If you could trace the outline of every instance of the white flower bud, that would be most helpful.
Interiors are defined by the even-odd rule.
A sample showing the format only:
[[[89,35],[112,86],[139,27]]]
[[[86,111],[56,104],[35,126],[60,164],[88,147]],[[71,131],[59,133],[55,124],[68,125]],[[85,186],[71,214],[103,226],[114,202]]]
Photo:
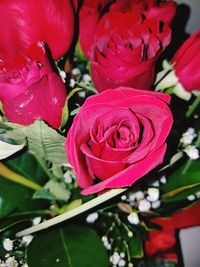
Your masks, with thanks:
[[[150,202],[146,200],[140,200],[139,203],[138,208],[140,212],[145,212],[150,210],[151,206]]]
[[[4,238],[3,245],[4,249],[8,251],[12,251],[13,249],[13,241],[8,238],[6,238],[5,240]]]
[[[199,150],[194,146],[191,145],[187,146],[184,150],[184,151],[188,156],[190,159],[195,160],[199,158]]]
[[[156,188],[149,188],[147,192],[148,192],[147,200],[151,202],[154,202],[158,200],[159,198],[159,190]]]
[[[139,224],[139,218],[136,212],[133,212],[129,214],[127,218],[130,224],[136,225]]]
[[[96,212],[89,214],[86,219],[87,223],[91,223],[90,224],[95,222],[98,218],[98,213]]]

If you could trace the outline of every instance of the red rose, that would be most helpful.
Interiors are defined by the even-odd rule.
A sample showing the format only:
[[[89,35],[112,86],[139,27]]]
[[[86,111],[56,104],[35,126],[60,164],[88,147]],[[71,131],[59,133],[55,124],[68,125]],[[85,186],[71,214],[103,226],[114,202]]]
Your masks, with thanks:
[[[24,0],[0,0],[0,25],[4,25],[0,29],[0,59],[13,59],[19,54],[24,54],[26,50],[31,44],[41,40],[48,44],[54,58],[54,60],[64,55],[70,47],[74,32],[74,9],[71,0],[38,0],[34,1]]]
[[[172,123],[172,117],[171,112],[166,103],[169,103],[170,99],[168,95],[164,94],[124,87],[120,87],[115,90],[107,90],[102,93],[88,98],[76,116],[67,136],[66,145],[66,151],[69,161],[73,166],[76,172],[79,186],[84,189],[83,194],[90,194],[98,192],[108,188],[116,188],[130,186],[137,180],[146,174],[160,163],[162,163],[166,148],[165,140],[169,133]],[[94,185],[94,178],[98,178],[100,182]]]
[[[143,89],[150,89],[155,77],[154,69],[157,58],[170,42],[171,38],[171,32],[169,25],[176,11],[176,4],[171,1],[157,5],[157,1],[148,0],[144,1],[138,0],[123,0],[111,1],[101,0],[93,2],[86,0],[83,4],[80,13],[80,44],[84,52],[89,58],[91,62],[91,71],[94,84],[98,91],[102,91],[109,88],[115,88],[121,85],[126,86],[135,87]]]
[[[83,51],[87,57],[92,44],[93,43],[97,25],[103,16],[108,12],[114,11],[118,11],[123,13],[132,11],[148,18],[153,18],[162,21],[164,24],[169,25],[174,17],[176,10],[176,6],[175,2],[171,1],[157,4],[157,0],[114,0],[116,1],[108,0],[95,0],[97,1],[89,0],[84,0],[80,12],[80,44]]]
[[[199,66],[200,58],[200,30],[199,30],[186,40],[179,50],[177,51],[172,60],[176,76],[183,87],[186,91],[190,92],[194,90],[200,90],[200,70]]]
[[[41,119],[49,123],[52,127],[57,128],[60,126],[61,122],[62,111],[66,98],[65,86],[60,78],[52,69],[45,53],[44,48],[42,43],[38,43],[38,45],[32,46],[29,51],[28,56],[24,57],[19,57],[12,61],[0,61],[0,100],[2,101],[5,114],[10,121],[23,125],[27,125],[32,123],[37,119]]]
[[[149,233],[149,241],[148,239],[145,243],[145,250],[147,254],[151,256],[157,253],[164,252],[168,250],[173,247],[176,243],[176,240],[173,229],[172,231],[161,231],[151,230]]]

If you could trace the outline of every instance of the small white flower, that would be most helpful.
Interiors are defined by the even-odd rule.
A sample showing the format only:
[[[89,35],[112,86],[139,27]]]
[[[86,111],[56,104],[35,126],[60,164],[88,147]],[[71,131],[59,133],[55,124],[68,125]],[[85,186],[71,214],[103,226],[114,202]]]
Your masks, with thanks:
[[[94,223],[98,218],[98,213],[96,212],[89,214],[86,219],[87,223]]]
[[[198,192],[195,193],[195,194],[197,198],[200,198],[200,191]]]
[[[59,73],[61,78],[64,83],[66,79],[66,72],[62,70],[59,70]]]
[[[130,263],[129,262],[128,267],[133,267],[133,265],[134,264]]]
[[[156,201],[151,204],[153,209],[156,209],[160,207],[161,203],[159,200],[157,201]]]
[[[64,174],[64,182],[69,184],[72,183],[73,179],[72,181],[71,171],[66,171]]]
[[[135,193],[135,197],[137,200],[138,201],[144,199],[144,193],[141,191],[139,191]]]
[[[191,201],[195,200],[195,196],[193,195],[191,195],[186,198],[190,201]]]
[[[121,252],[120,255],[121,258],[125,258],[125,253],[123,252]]]
[[[129,192],[128,199],[129,202],[134,202],[136,198],[136,194],[132,192],[130,194]]]
[[[111,263],[114,265],[118,265],[118,264],[120,260],[120,256],[118,252],[114,252],[112,256],[110,258]]]
[[[126,195],[122,195],[121,198],[122,201],[125,201],[127,199]]]
[[[30,244],[33,238],[33,235],[25,235],[27,236],[23,236],[22,239],[22,243],[26,245],[27,246]]]
[[[105,236],[102,236],[102,240],[103,242],[107,242],[108,240],[109,239]]]
[[[189,127],[185,133],[183,133],[181,140],[180,138],[180,142],[184,145],[189,145],[193,142],[194,138],[198,135],[195,133],[195,129],[190,127],[190,129]]]
[[[5,264],[6,262],[6,267],[18,267],[18,262],[16,261],[14,255],[13,257],[9,257],[6,261]]]
[[[88,74],[84,74],[83,77],[83,83],[84,81],[87,85],[91,80],[91,76]]]
[[[75,81],[75,80],[71,78],[70,81],[69,85],[71,85],[69,86],[73,88],[74,87],[76,82]]]
[[[13,241],[8,238],[6,238],[5,240],[4,238],[3,245],[4,249],[8,251],[12,251],[13,249]]]
[[[163,184],[166,184],[167,182],[166,176],[164,175],[160,178],[160,182]]]
[[[28,267],[27,263],[26,263],[21,266],[22,267]]]
[[[32,221],[33,225],[38,225],[41,221],[41,217],[35,217]]]
[[[84,91],[79,91],[78,93],[79,97],[84,98],[86,97],[86,92]]]
[[[150,185],[153,187],[159,187],[159,181],[155,180],[157,181],[152,182]]]
[[[156,188],[148,188],[147,194],[148,192],[147,200],[151,202],[154,202],[158,200],[159,198],[159,190]]]
[[[77,76],[81,74],[81,72],[79,68],[75,68],[73,69],[72,70],[72,75]]]
[[[61,260],[58,258],[57,257],[56,262],[59,262]]]
[[[184,150],[184,151],[188,156],[190,159],[195,160],[199,158],[199,150],[194,146],[191,145],[187,146]]]
[[[150,210],[151,206],[150,202],[146,200],[140,200],[139,203],[138,208],[140,212],[145,212]]]
[[[128,233],[128,237],[130,238],[133,237],[133,234],[130,230]]]
[[[126,261],[124,259],[120,259],[120,260],[118,264],[119,267],[124,267],[126,265]]]
[[[139,224],[139,218],[136,212],[133,212],[129,214],[127,218],[130,224],[136,225]]]

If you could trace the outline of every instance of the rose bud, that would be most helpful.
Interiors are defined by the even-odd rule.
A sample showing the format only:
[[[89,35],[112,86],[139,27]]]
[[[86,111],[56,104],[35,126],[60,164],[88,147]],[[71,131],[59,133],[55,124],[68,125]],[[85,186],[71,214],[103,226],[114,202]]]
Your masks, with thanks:
[[[109,188],[117,188],[130,186],[137,180],[146,174],[162,162],[166,151],[166,139],[170,131],[172,124],[172,114],[167,104],[170,100],[170,96],[160,93],[124,87],[120,87],[113,90],[107,90],[97,95],[89,97],[85,102],[76,116],[68,133],[65,146],[68,159],[74,168],[77,175],[78,185],[85,190],[81,191],[84,195],[91,194],[102,191]],[[100,181],[95,184],[96,179]]]
[[[37,119],[41,119],[45,121],[55,128],[57,128],[61,125],[62,110],[64,106],[66,98],[66,92],[65,87],[60,77],[52,70],[44,49],[43,43],[40,42],[36,45],[32,45],[29,50],[26,57],[18,57],[14,60],[10,61],[0,61],[0,100],[3,105],[3,109],[7,118],[11,121],[23,125],[28,125],[32,123]]]
[[[0,58],[5,60],[14,58],[19,54],[25,54],[27,49],[31,44],[41,40],[46,43],[51,51],[53,58],[57,59],[65,54],[68,50],[71,44],[74,33],[74,9],[71,0],[38,0],[34,1],[14,0],[4,0],[0,2],[0,25],[4,25],[0,29]]]
[[[165,25],[161,28],[160,22],[154,19],[142,19],[142,17],[133,12],[120,13],[122,12],[110,12],[105,15],[98,24],[96,31],[95,39],[90,53],[91,67],[91,72],[94,84],[98,91],[102,91],[111,88],[115,88],[121,85],[125,86],[134,87],[141,89],[150,89],[154,80],[155,72],[155,64],[161,51],[168,45],[171,39],[171,31],[168,26]]]
[[[170,87],[174,87],[173,92],[181,98],[188,101],[191,97],[192,93],[196,94],[200,94],[200,73],[199,69],[200,55],[200,30],[189,37],[178,50],[175,54],[171,62],[172,64],[168,66],[164,65],[164,69],[163,73],[168,72],[168,74],[158,83],[157,88],[158,90],[162,90]]]
[[[147,19],[153,18],[157,20],[161,21],[166,25],[170,24],[175,14],[176,10],[176,6],[175,2],[171,1],[165,2],[158,4],[156,0],[114,0],[116,1],[108,0],[98,0],[94,1],[88,0],[84,0],[81,8],[79,17],[80,21],[80,44],[84,54],[88,57],[91,46],[94,41],[94,37],[96,33],[96,28],[99,22],[104,15],[108,12],[115,11],[123,13],[132,11],[146,17]]]

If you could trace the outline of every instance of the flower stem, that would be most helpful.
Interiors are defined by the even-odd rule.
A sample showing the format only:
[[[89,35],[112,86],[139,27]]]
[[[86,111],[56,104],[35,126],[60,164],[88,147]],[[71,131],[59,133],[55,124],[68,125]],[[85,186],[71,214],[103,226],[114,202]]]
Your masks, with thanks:
[[[0,163],[0,175],[4,178],[6,179],[22,185],[31,189],[36,190],[40,190],[41,188],[42,187],[38,184],[28,179],[21,175],[16,173],[10,169],[5,165],[2,163]]]
[[[189,118],[193,113],[200,103],[200,94],[194,101],[188,109],[186,113],[186,117]]]
[[[27,229],[21,231],[16,234],[17,237],[21,237],[22,236],[31,234],[41,230],[46,229],[52,226],[67,220],[92,208],[98,205],[103,203],[108,200],[120,194],[126,190],[128,190],[125,188],[121,188],[117,189],[113,189],[89,201],[76,208],[73,209],[53,218],[43,222],[42,223],[31,227]]]

